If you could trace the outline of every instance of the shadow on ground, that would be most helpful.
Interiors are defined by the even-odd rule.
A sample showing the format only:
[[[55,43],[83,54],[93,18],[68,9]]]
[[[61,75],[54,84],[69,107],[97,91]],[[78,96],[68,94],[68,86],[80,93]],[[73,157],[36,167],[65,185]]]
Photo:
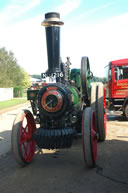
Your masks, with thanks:
[[[85,166],[82,152],[81,139],[76,140],[73,144],[73,148],[66,150],[61,150],[54,153],[40,153],[35,154],[35,157],[31,164],[26,167],[22,168],[17,165],[10,152],[6,155],[0,157],[0,192],[5,193],[87,193],[123,193],[128,192],[128,142],[124,140],[122,136],[122,140],[118,139],[107,140],[104,142],[98,144],[98,155],[97,164],[96,168],[91,169],[87,169]],[[108,121],[121,121],[120,116],[115,116],[114,118],[108,115]],[[6,134],[1,132],[0,135],[1,137]],[[7,131],[6,135],[10,135],[10,131]]]
[[[98,154],[97,167],[93,169],[87,169],[84,164],[81,145],[79,139],[71,149],[62,151],[62,150],[54,153],[38,154],[35,155],[35,158],[32,163],[27,166],[28,167],[21,168],[16,164],[11,153],[8,153],[5,157],[1,157],[0,162],[0,188],[1,192],[14,193],[16,192],[21,193],[58,193],[80,193],[89,192],[93,193],[114,192],[127,192],[128,186],[128,168],[127,164],[128,160],[128,143],[120,140],[107,140],[103,143],[98,143]]]
[[[128,121],[124,116],[119,114],[120,115],[116,114],[108,114],[107,117],[107,121],[115,121],[124,122],[128,122]]]

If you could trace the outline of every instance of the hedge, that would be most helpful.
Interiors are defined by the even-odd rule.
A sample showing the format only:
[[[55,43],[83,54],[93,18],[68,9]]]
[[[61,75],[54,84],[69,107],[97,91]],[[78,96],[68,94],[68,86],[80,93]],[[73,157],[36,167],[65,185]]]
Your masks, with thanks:
[[[14,87],[13,91],[14,97],[23,97],[23,87],[21,86],[17,86],[15,87]]]

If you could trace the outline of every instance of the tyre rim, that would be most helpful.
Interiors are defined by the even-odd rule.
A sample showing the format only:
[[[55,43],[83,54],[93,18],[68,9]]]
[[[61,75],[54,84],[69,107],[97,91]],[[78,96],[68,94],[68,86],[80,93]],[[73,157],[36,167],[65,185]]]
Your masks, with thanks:
[[[103,91],[104,101],[104,123],[105,135],[106,137],[107,132],[107,128],[106,124],[107,120],[106,109],[106,102],[105,91],[105,87],[103,87]]]
[[[35,151],[36,145],[35,141],[33,140],[32,139],[32,135],[36,129],[36,127],[33,117],[30,113],[26,113],[23,117],[21,121],[20,133],[19,140],[20,152],[22,157],[25,162],[29,162],[33,159]]]
[[[93,159],[95,163],[97,159],[97,134],[96,121],[94,112],[92,112],[91,117],[91,143],[92,149]]]

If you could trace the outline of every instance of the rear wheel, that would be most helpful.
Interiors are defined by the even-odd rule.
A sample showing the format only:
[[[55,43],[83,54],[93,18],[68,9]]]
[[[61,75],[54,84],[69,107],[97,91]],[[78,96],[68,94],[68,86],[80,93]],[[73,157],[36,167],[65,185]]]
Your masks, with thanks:
[[[87,167],[95,167],[96,162],[97,158],[97,136],[96,125],[96,121],[94,112],[91,107],[87,107],[84,111],[83,113],[82,122],[82,145],[84,160]]]
[[[22,166],[24,166],[31,162],[34,156],[36,145],[35,141],[32,138],[33,133],[35,132],[36,128],[35,122],[33,116],[29,110],[24,110],[17,114],[15,121],[14,119],[14,121],[11,136],[11,142],[12,152],[15,159],[17,163],[21,165]]]
[[[99,141],[104,141],[106,137],[106,129],[107,131],[106,124],[106,102],[105,93],[105,89],[102,83],[100,83],[97,85],[96,104],[96,117],[97,125],[97,129],[99,136]]]
[[[82,94],[86,97],[84,98],[88,99],[90,92],[89,94],[90,84],[90,68],[89,61],[88,57],[82,57],[81,64],[81,78],[82,90]]]

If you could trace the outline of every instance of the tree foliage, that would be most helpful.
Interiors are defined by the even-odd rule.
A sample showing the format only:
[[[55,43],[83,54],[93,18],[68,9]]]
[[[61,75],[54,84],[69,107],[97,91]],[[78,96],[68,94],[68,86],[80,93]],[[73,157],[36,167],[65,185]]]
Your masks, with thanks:
[[[19,66],[15,57],[12,51],[8,52],[7,52],[5,48],[1,48],[0,51],[0,87],[10,87],[21,86],[26,87],[30,85],[30,82],[28,74]]]
[[[30,87],[31,83],[30,85],[30,78],[27,72],[26,73],[22,67],[21,71],[23,75],[24,78],[22,82],[22,85],[25,89],[26,88]]]

